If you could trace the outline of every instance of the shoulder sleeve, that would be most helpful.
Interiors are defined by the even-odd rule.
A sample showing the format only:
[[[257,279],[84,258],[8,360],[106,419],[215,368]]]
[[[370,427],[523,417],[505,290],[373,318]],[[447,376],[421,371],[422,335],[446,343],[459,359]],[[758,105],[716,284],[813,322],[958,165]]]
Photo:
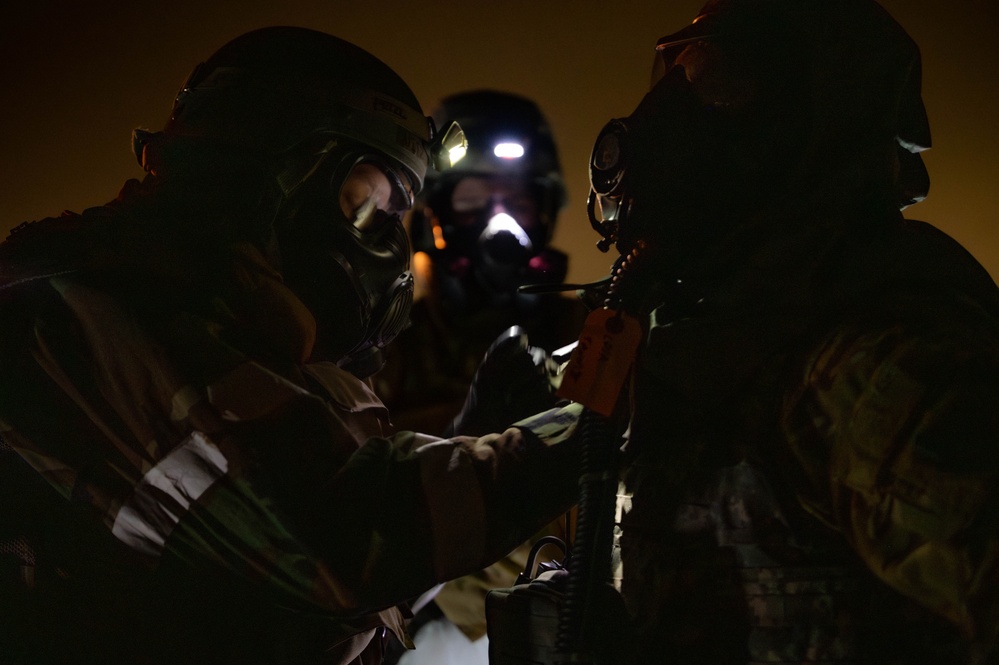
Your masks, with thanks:
[[[207,389],[213,412],[223,416],[214,422],[191,411],[192,422],[203,426],[146,473],[116,518],[115,535],[137,549],[181,559],[196,567],[217,566],[247,580],[256,580],[286,602],[344,615],[384,608],[421,593],[438,582],[478,570],[503,556],[574,502],[577,463],[570,437],[578,415],[575,405],[521,423],[504,432],[476,438],[441,439],[408,431],[385,435],[383,427],[367,428],[380,403],[360,400],[352,405],[328,401],[292,385],[252,363],[239,366]],[[351,376],[325,371],[321,380],[341,400],[357,388]]]
[[[800,473],[799,498],[809,512],[841,532],[872,571],[892,587],[953,621],[974,638],[993,642],[999,629],[999,448],[999,326],[973,305],[953,299],[912,308],[905,316],[880,315],[865,318],[862,324],[844,325],[817,347],[803,366],[798,386],[785,401],[782,421],[787,442]]]
[[[176,329],[152,330],[102,292],[75,282],[52,280],[43,314],[0,330],[0,357],[5,371],[0,383],[0,436],[63,500],[80,506],[89,515],[84,529],[107,532],[108,542],[125,543],[129,566],[141,557],[155,567],[169,561],[168,569],[222,571],[287,606],[350,617],[395,604],[445,580],[480,568],[502,556],[566,508],[573,501],[577,466],[558,422],[518,427],[482,438],[442,440],[407,431],[389,435],[378,399],[353,377],[326,367],[317,379],[324,388],[312,391],[234,352],[198,322],[179,321]]]
[[[337,455],[329,422],[321,403],[305,398],[269,418],[234,429],[217,443],[228,467],[175,526],[165,545],[174,556],[190,557],[195,566],[214,561],[242,577],[265,580],[271,590],[326,611],[349,613],[384,608],[421,593],[436,583],[471,573],[497,560],[570,506],[575,498],[577,460],[572,442],[542,426],[540,436],[525,426],[478,438],[438,439],[410,432],[370,438],[348,455]]]

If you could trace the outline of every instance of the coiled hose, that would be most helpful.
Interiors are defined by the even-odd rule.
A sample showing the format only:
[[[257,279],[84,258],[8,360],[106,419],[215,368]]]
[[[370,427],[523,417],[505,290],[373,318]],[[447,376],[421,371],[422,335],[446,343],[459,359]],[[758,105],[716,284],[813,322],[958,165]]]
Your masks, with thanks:
[[[595,627],[588,625],[594,613],[588,610],[599,602],[598,591],[612,580],[612,553],[620,455],[620,437],[618,429],[610,419],[586,408],[581,416],[581,465],[579,485],[579,505],[576,534],[568,564],[569,575],[559,612],[556,645],[560,665],[587,663],[597,665],[584,637],[584,632],[592,636]],[[634,251],[621,259],[615,269],[605,302],[606,309],[622,308],[622,282],[639,255]]]
[[[618,441],[615,428],[608,419],[587,409],[582,415],[580,497],[575,541],[572,547],[572,555],[568,563],[569,575],[559,612],[556,646],[563,663],[586,663],[583,635],[586,624],[586,609],[593,606],[596,588],[611,581],[611,554],[617,493]]]

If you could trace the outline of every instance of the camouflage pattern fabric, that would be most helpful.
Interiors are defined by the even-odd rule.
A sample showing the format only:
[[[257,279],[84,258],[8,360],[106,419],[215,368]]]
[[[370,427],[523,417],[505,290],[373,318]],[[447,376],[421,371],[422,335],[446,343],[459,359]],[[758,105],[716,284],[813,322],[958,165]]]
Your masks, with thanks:
[[[580,302],[560,295],[535,296],[533,306],[488,308],[460,317],[447,315],[437,294],[429,293],[415,302],[410,325],[385,351],[386,365],[373,379],[373,387],[389,408],[395,427],[440,434],[461,409],[474,375],[486,351],[499,334],[512,325],[519,325],[527,331],[532,345],[552,351],[576,340],[586,313]],[[445,584],[435,597],[435,601],[449,621],[453,623],[472,641],[486,635],[485,596],[490,589],[512,586],[525,565],[533,542],[544,534],[566,538],[566,528],[561,520],[547,526],[503,559],[483,570]]]
[[[404,634],[396,603],[442,581],[477,570],[497,559],[566,508],[574,492],[572,446],[548,446],[526,427],[475,439],[442,440],[408,432],[392,434],[383,405],[365,385],[332,364],[303,365],[311,339],[311,317],[251,245],[237,245],[220,268],[223,288],[187,298],[182,287],[139,272],[76,270],[3,283],[0,337],[0,487],[5,487],[0,543],[23,543],[19,550],[0,550],[4,590],[15,588],[18,605],[4,603],[0,641],[3,663],[86,662],[376,662],[385,628]],[[507,500],[513,487],[524,500]]]
[[[719,287],[681,317],[663,307],[654,312],[633,388],[633,416],[624,475],[633,503],[622,519],[623,596],[633,614],[640,649],[652,662],[707,663],[994,663],[999,632],[999,374],[999,289],[955,243],[924,224],[910,223],[883,232],[808,238],[809,228],[749,248]]]
[[[999,638],[999,496],[994,492],[999,475],[999,323],[966,298],[941,298],[939,294],[900,294],[881,305],[881,321],[852,321],[838,329],[813,352],[801,369],[801,387],[784,401],[784,432],[801,478],[799,498],[809,512],[837,530],[882,581],[957,625],[963,634],[994,644]]]

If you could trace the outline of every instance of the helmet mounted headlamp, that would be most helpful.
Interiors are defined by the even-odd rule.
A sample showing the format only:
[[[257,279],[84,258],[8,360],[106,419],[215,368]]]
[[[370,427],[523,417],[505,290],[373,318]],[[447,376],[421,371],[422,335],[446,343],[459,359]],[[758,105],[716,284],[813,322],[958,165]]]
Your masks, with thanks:
[[[449,152],[465,144],[464,135],[458,123],[453,123],[442,133],[437,132],[432,119],[410,105],[377,90],[360,88],[333,91],[327,86],[284,80],[270,81],[258,71],[236,67],[219,67],[203,76],[200,66],[194,71],[177,96],[166,131],[177,136],[210,138],[265,154],[277,155],[292,151],[304,144],[328,145],[330,141],[341,138],[367,145],[398,163],[408,175],[414,194],[421,189],[429,167],[441,168],[449,164]],[[267,127],[255,127],[253,122],[233,123],[228,120],[234,116],[222,110],[248,108],[251,98],[256,108],[266,107],[254,115]],[[297,174],[284,174],[282,187],[288,193],[318,166],[313,162],[299,165]],[[298,109],[293,116],[283,118],[287,112],[281,107]],[[325,151],[319,148],[314,154],[319,158]]]

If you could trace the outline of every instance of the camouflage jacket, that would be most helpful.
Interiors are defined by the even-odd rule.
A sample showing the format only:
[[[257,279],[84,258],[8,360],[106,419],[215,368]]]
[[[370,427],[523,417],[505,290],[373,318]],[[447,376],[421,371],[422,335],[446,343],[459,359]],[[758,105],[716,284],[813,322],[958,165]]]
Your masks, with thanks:
[[[902,222],[887,229],[828,239],[806,228],[756,247],[683,314],[664,304],[652,314],[648,340],[639,355],[633,395],[634,408],[626,475],[633,502],[622,523],[623,595],[634,616],[640,648],[647,662],[708,663],[969,663],[993,649],[999,636],[999,340],[999,292],[985,271],[949,238],[921,222]]]
[[[390,429],[385,408],[363,383],[330,363],[307,364],[313,319],[251,244],[236,244],[214,255],[220,264],[170,262],[170,245],[128,243],[117,212],[105,209],[53,220],[14,234],[0,251],[0,663],[106,662],[377,663],[379,633],[404,630],[396,604],[438,583],[483,568],[567,508],[573,494],[572,446],[548,445],[526,425],[486,437],[447,440]],[[56,236],[64,254],[43,251]]]
[[[414,303],[410,324],[385,352],[385,367],[372,378],[375,391],[390,409],[393,422],[398,427],[439,434],[460,411],[476,370],[490,344],[507,328],[515,324],[527,331],[531,345],[551,352],[577,339],[586,311],[580,300],[552,294],[525,297],[506,306],[487,308],[461,316],[445,313],[439,294],[431,292]],[[566,538],[563,520],[551,524],[501,560],[481,571],[446,583],[438,592],[434,601],[443,614],[471,640],[477,640],[486,634],[485,596],[490,589],[512,586],[525,567],[533,541],[544,534]]]

